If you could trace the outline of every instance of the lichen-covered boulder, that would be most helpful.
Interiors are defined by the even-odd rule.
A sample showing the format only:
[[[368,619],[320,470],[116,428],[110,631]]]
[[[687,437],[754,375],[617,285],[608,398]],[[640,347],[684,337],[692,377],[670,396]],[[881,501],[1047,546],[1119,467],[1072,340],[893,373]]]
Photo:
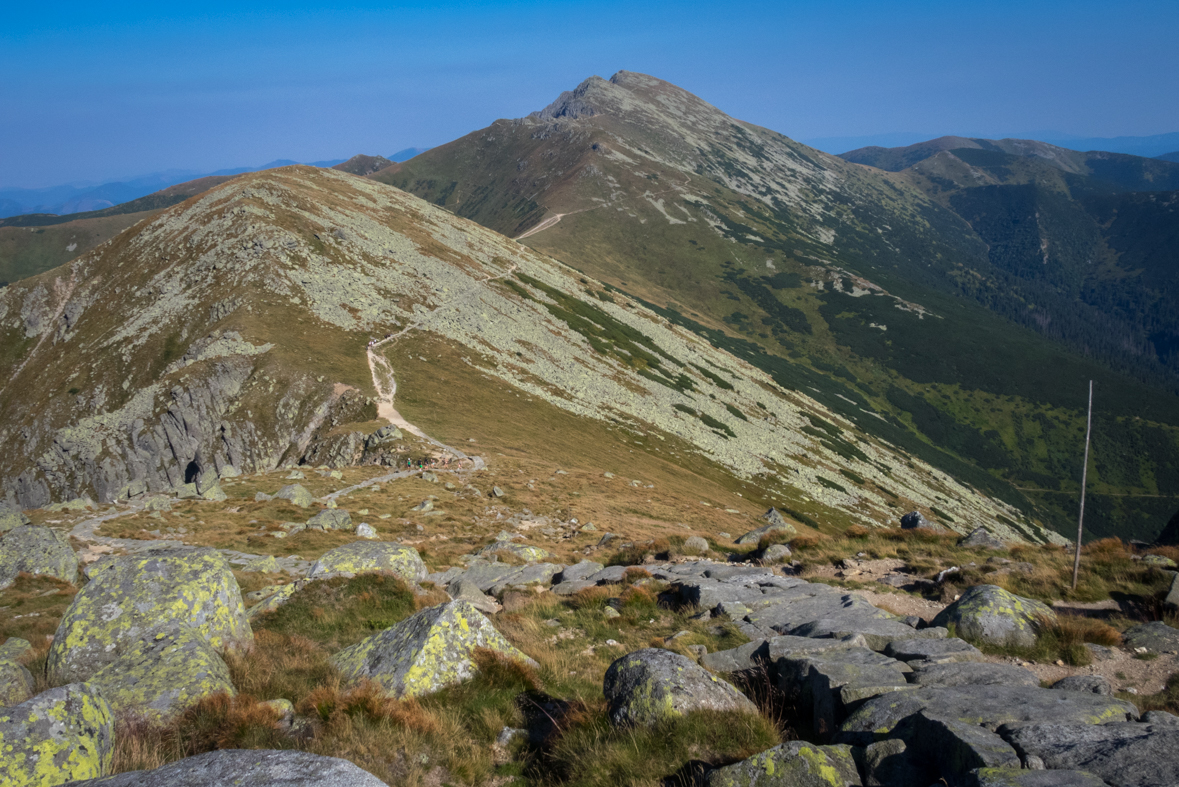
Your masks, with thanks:
[[[352,576],[365,573],[388,573],[396,575],[411,583],[423,580],[428,572],[417,551],[411,547],[381,542],[355,542],[332,549],[320,557],[312,566],[309,573],[309,578],[321,579],[337,575]]]
[[[271,586],[265,589],[273,592],[265,594],[259,602],[247,610],[246,614],[248,619],[253,620],[260,615],[275,610],[288,601],[295,592],[303,585],[300,581],[280,586]]]
[[[28,518],[19,508],[9,507],[7,503],[0,503],[0,533],[31,523]]]
[[[39,575],[48,575],[72,583],[77,582],[78,564],[77,557],[65,534],[46,527],[27,525],[12,529],[0,536],[0,589],[6,588],[13,583],[20,572]]]
[[[993,534],[986,527],[978,527],[965,537],[959,540],[958,546],[970,548],[992,550],[1001,550],[1007,548],[1007,544]]]
[[[772,507],[760,518],[767,523],[763,526],[748,532],[737,539],[735,543],[739,545],[757,544],[765,536],[778,531],[792,536],[797,530],[776,509]]]
[[[32,652],[32,645],[26,640],[15,637],[9,637],[0,647],[0,661],[19,661]]]
[[[97,688],[85,683],[76,683],[48,690],[16,706],[0,709],[0,783],[7,787],[57,785],[76,780],[98,778],[109,773],[113,752],[114,717],[110,707]]]
[[[33,676],[25,666],[15,661],[0,660],[0,707],[18,705],[33,696],[35,685]]]
[[[740,762],[711,771],[707,778],[707,787],[861,787],[860,777],[850,746],[842,745],[820,746],[801,741],[792,741],[769,749]]]
[[[209,752],[170,763],[154,770],[126,772],[108,778],[79,782],[71,787],[211,787],[218,786],[287,787],[385,787],[385,783],[347,760],[290,750],[227,749]]]
[[[1055,613],[1043,603],[1015,595],[996,585],[977,585],[966,590],[960,598],[937,615],[933,622],[934,626],[955,626],[957,636],[967,640],[1030,648],[1034,644],[1042,620],[1055,620]]]
[[[308,529],[332,530],[348,530],[353,528],[350,514],[342,509],[327,508],[320,511],[309,519],[306,524]]]
[[[119,647],[116,660],[95,673],[87,682],[98,687],[116,715],[133,714],[153,722],[166,722],[203,698],[220,693],[235,693],[227,665],[204,638],[187,627],[165,627],[146,633],[142,640],[126,643]]]
[[[313,498],[311,494],[306,488],[299,484],[290,484],[282,487],[274,496],[275,499],[285,499],[297,506],[305,508],[310,506],[313,502]]]
[[[611,721],[616,726],[652,726],[666,719],[683,715],[691,711],[706,709],[711,710],[757,712],[755,705],[735,688],[683,656],[663,649],[649,648],[630,653],[614,661],[606,672],[603,687]]]
[[[477,668],[471,657],[476,649],[487,649],[521,661],[530,661],[527,656],[510,644],[494,627],[491,622],[466,601],[456,600],[420,611],[411,617],[336,654],[330,661],[348,681],[371,680],[383,687],[390,694],[397,697],[425,695],[472,677]]]
[[[549,552],[539,547],[516,543],[505,539],[500,539],[479,549],[475,555],[488,557],[501,553],[506,553],[530,563],[540,561],[550,556]]]
[[[59,624],[48,657],[47,668],[51,682],[83,681],[117,659],[119,649],[140,640],[146,633],[165,625],[190,627],[217,650],[250,645],[253,639],[239,588],[223,555],[210,548],[160,549],[118,558],[97,574],[78,593]]]

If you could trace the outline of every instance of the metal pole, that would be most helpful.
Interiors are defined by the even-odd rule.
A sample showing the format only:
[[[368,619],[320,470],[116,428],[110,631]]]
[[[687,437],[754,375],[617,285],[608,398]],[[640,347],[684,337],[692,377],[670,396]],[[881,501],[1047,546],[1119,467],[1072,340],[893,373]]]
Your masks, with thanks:
[[[1075,590],[1078,582],[1083,532],[1083,523],[1088,461],[1090,441],[1093,397],[1093,380],[1089,381],[1089,400],[1085,444],[1079,516],[1072,581],[1072,589]]]

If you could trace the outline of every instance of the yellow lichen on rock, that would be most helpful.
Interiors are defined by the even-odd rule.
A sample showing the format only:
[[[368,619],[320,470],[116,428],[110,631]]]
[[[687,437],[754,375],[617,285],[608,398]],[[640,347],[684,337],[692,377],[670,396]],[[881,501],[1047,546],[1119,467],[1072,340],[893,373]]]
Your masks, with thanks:
[[[0,709],[0,784],[4,787],[47,787],[72,781],[102,777],[109,773],[113,752],[114,717],[111,709],[97,687],[84,683],[76,683],[47,691],[17,706]]]
[[[91,683],[98,686],[117,715],[133,714],[154,722],[166,722],[203,698],[220,693],[235,694],[227,665],[202,637],[185,626],[179,629],[167,628],[147,633],[142,640],[120,648],[117,660],[101,669],[90,678]]]
[[[487,649],[522,661],[532,661],[507,641],[482,614],[466,601],[459,600],[422,610],[409,618],[336,654],[331,661],[347,681],[372,680],[394,696],[422,696],[471,677],[477,669],[471,657],[476,649]]]
[[[320,579],[338,575],[351,576],[364,573],[392,573],[411,583],[422,580],[427,575],[427,570],[417,551],[411,547],[388,543],[359,541],[344,545],[328,551],[313,565],[309,573],[309,578]]]
[[[115,559],[80,590],[59,625],[48,657],[47,670],[52,683],[85,680],[116,660],[120,649],[138,641],[148,632],[164,626],[191,628],[217,650],[250,645],[253,637],[244,609],[241,592],[225,560],[215,549],[166,549]]]

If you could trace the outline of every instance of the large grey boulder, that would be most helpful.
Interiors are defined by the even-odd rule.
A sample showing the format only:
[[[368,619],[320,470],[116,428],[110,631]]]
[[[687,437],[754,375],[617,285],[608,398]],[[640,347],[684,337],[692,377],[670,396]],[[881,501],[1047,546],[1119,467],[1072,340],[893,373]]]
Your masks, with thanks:
[[[350,514],[342,509],[325,508],[314,515],[306,522],[307,529],[330,530],[349,530],[353,528]]]
[[[312,504],[313,498],[310,492],[306,488],[299,484],[284,485],[273,497],[276,499],[284,499],[299,507],[306,508]]]
[[[71,787],[176,787],[211,787],[215,785],[261,787],[384,787],[385,783],[347,760],[291,750],[273,750],[228,749],[214,751],[180,760],[150,771],[133,771],[106,778],[79,782]]]
[[[1156,621],[1131,627],[1123,635],[1123,641],[1126,646],[1132,648],[1143,648],[1156,653],[1174,652],[1179,651],[1179,630],[1172,627],[1161,621]]]
[[[25,525],[10,530],[0,536],[0,589],[10,586],[21,572],[37,575],[52,576],[72,584],[77,581],[78,567],[77,557],[65,534],[47,527]]]
[[[763,537],[772,533],[780,532],[792,535],[796,533],[795,527],[784,518],[776,508],[772,507],[760,517],[767,524],[748,532],[739,537],[735,543],[739,545],[745,545],[758,544]]]
[[[589,577],[604,569],[603,564],[588,560],[583,560],[573,565],[568,566],[562,570],[559,574],[554,577],[554,583],[560,583],[585,580]]]
[[[1016,749],[1028,766],[1052,769],[1069,769],[1085,771],[1096,775],[1114,787],[1172,787],[1179,782],[1179,727],[1132,723],[1113,723],[1096,725],[1053,721],[1005,726],[999,731]]]
[[[1021,647],[1034,646],[1042,620],[1055,620],[1055,613],[1043,603],[1015,595],[996,585],[978,585],[967,589],[960,598],[937,615],[932,623],[936,626],[954,626],[956,635],[965,639],[997,645],[1009,645]]]
[[[535,562],[543,560],[551,555],[543,548],[524,544],[520,544],[510,540],[497,540],[474,552],[477,556],[489,558],[504,553],[527,562]]]
[[[25,666],[15,661],[0,660],[0,707],[17,705],[27,700],[33,696],[35,685],[33,676]]]
[[[1109,787],[1105,781],[1092,774],[1074,770],[1030,770],[1014,768],[980,768],[970,773],[964,783],[965,787]]]
[[[386,542],[358,541],[335,548],[322,555],[311,567],[308,578],[322,579],[334,576],[352,576],[368,573],[386,573],[396,575],[410,584],[424,580],[428,572],[418,552],[411,547]]]
[[[940,531],[945,530],[941,526],[928,520],[918,511],[914,510],[903,515],[900,521],[902,529],[915,529],[922,528]]]
[[[551,585],[554,576],[560,573],[563,568],[562,564],[544,563],[533,563],[518,568],[518,570],[504,577],[494,584],[489,590],[491,594],[498,597],[508,590],[513,589],[522,589],[532,587],[546,587]]]
[[[32,653],[33,649],[31,644],[26,640],[15,637],[8,637],[0,647],[0,661],[19,661]]]
[[[423,610],[407,619],[336,654],[330,660],[346,681],[374,681],[389,694],[397,697],[426,695],[471,677],[477,668],[472,656],[477,649],[494,651],[508,658],[531,663],[529,658],[513,646],[497,631],[489,620],[466,601],[457,600]]]
[[[148,632],[167,627],[176,630],[186,626],[205,639],[214,650],[249,646],[254,641],[239,588],[224,556],[210,548],[161,549],[113,559],[79,591],[59,624],[48,656],[47,669],[51,682],[83,681],[117,660],[121,649],[141,641]]]
[[[1015,665],[984,662],[969,662],[920,665],[914,665],[913,673],[908,677],[914,685],[947,687],[977,685],[1031,686],[1036,687],[1040,686],[1039,678],[1029,670]]]
[[[792,741],[771,748],[743,761],[710,771],[707,777],[707,787],[861,787],[861,781],[850,746],[820,746],[801,741]]]
[[[757,713],[756,706],[735,688],[681,655],[662,649],[648,648],[628,654],[614,661],[606,672],[603,687],[611,722],[616,726],[652,726],[666,719],[683,715],[691,711],[705,709]]]
[[[154,631],[148,631],[139,641],[123,642],[116,648],[117,658],[91,676],[87,681],[98,687],[117,716],[134,715],[154,723],[166,723],[205,697],[220,693],[235,694],[227,665],[204,638],[186,626],[178,628],[166,626]]]
[[[85,683],[75,683],[48,690],[14,707],[0,708],[0,784],[15,787],[62,784],[75,780],[96,778],[108,774],[111,766],[114,743],[114,714],[97,688]]]
[[[1028,686],[984,685],[969,685],[956,687],[924,687],[871,699],[851,714],[841,727],[839,742],[864,745],[890,733],[901,722],[922,711],[932,717],[974,724],[994,731],[1003,725],[1052,719],[1067,723],[1099,724],[1137,719],[1139,710],[1132,704],[1115,698],[1076,692],[1066,692]]]

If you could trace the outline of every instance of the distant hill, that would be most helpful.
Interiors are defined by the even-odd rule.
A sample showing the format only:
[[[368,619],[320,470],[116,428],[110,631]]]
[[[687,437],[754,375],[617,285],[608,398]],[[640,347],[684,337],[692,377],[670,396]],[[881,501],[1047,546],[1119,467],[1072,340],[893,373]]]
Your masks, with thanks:
[[[335,165],[331,168],[360,176],[365,176],[384,168],[394,163],[393,161],[381,156],[357,155],[344,162]]]
[[[260,166],[224,169],[209,173],[184,170],[171,170],[121,181],[92,186],[63,185],[38,189],[0,189],[0,218],[36,213],[62,215],[95,212],[131,201],[174,185],[208,177],[222,177],[292,165],[299,163],[291,160],[276,160]],[[329,167],[342,163],[342,159],[311,162],[308,166]]]
[[[1175,162],[1179,163],[1179,150],[1174,152],[1168,153],[1155,157],[1161,160],[1171,162]]]
[[[49,214],[32,214],[0,219],[0,284],[8,284],[64,264],[82,255],[142,220],[231,179],[231,176],[211,176],[169,187],[150,195],[116,206],[97,211],[61,216]]]
[[[429,149],[423,148],[406,148],[393,154],[388,157],[392,162],[402,162],[410,159],[427,151]]]
[[[1179,163],[1124,154],[1101,151],[1080,152],[1033,140],[1008,139],[996,140],[949,136],[899,148],[868,147],[839,154],[842,159],[894,172],[903,171],[944,151],[967,150],[985,151],[996,154],[1035,159],[1064,172],[1090,177],[1116,189],[1131,191],[1160,191],[1179,190]],[[993,157],[987,161],[997,162],[1001,159]]]
[[[1101,165],[1087,157],[1049,162],[1053,147],[1037,144],[1038,155],[1015,155],[995,146],[951,140],[930,146],[900,173],[860,166],[733,118],[680,88],[647,75],[621,71],[609,80],[592,77],[529,117],[501,121],[370,176],[413,193],[562,260],[614,289],[643,299],[672,324],[686,326],[772,375],[776,385],[814,397],[858,426],[1066,531],[1074,525],[1086,383],[1092,376],[1102,394],[1100,484],[1090,489],[1095,533],[1152,536],[1174,509],[1179,480],[1179,358],[1171,353],[1169,303],[1179,296],[1165,253],[1154,263],[1147,248],[1132,245],[1150,226],[1161,240],[1170,226],[1168,192],[1129,193],[1074,171]],[[1100,200],[1122,194],[1142,200],[1133,223]],[[1134,159],[1122,182],[1170,169],[1165,162]],[[1023,203],[1001,190],[996,206],[981,203],[991,187],[1029,191]],[[1081,192],[1095,200],[1084,222],[1075,213]],[[1048,242],[1034,262],[1028,254]]]

